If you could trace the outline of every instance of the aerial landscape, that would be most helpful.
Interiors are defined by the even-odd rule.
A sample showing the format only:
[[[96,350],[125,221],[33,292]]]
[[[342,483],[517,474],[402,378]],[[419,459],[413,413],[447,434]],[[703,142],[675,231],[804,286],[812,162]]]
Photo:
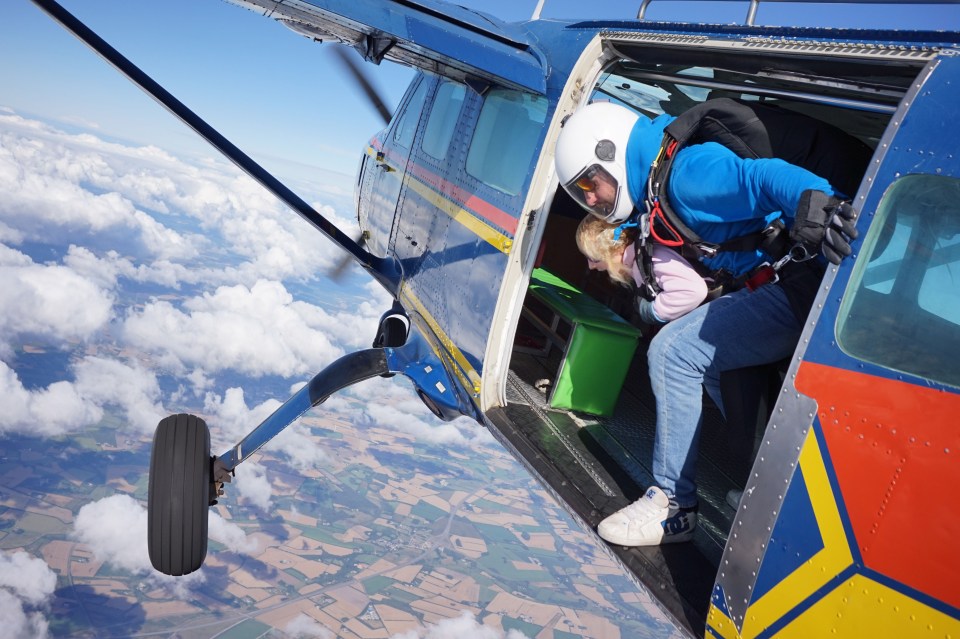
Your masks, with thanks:
[[[322,277],[335,259],[318,250],[303,225],[229,165],[210,160],[186,162],[158,148],[117,143],[87,132],[71,132],[6,109],[0,113],[0,271],[3,277],[0,382],[5,403],[0,433],[0,612],[15,637],[260,637],[408,637],[429,636],[588,637],[660,637],[675,632],[655,603],[479,423],[464,419],[444,423],[431,416],[402,378],[369,380],[329,399],[245,462],[210,515],[210,547],[203,569],[175,579],[155,572],[146,554],[146,507],[150,443],[157,420],[174,411],[198,414],[210,423],[214,453],[223,451],[270,413],[291,390],[345,350],[367,346],[386,298],[356,273],[336,283]],[[314,192],[315,202],[333,215],[349,206],[349,197],[336,188]]]

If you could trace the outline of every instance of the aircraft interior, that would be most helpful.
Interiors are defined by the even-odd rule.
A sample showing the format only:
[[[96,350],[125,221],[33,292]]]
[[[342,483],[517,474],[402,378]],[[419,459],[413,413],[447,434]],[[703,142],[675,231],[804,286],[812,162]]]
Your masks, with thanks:
[[[589,270],[574,241],[574,230],[585,212],[559,187],[555,194],[516,338],[507,387],[508,407],[490,414],[531,465],[590,526],[640,496],[652,482],[651,461],[655,427],[654,399],[648,378],[645,354],[655,329],[642,323],[634,310],[633,291],[611,282],[605,273]],[[918,72],[921,65],[841,61],[819,57],[780,57],[764,53],[717,57],[700,49],[680,48],[670,51],[640,43],[614,43],[619,59],[608,65],[596,84],[593,99],[620,101],[651,117],[665,112],[675,115],[706,99],[723,96],[797,112],[830,123],[852,137],[851,145],[865,145],[861,168],[846,186],[852,197],[897,105]],[[704,416],[697,467],[699,498],[699,522],[693,544],[633,549],[610,547],[648,589],[654,589],[672,615],[701,637],[711,591],[736,510],[726,502],[729,490],[743,488],[788,365],[786,360],[763,368],[737,371],[723,378],[725,417],[704,393]]]

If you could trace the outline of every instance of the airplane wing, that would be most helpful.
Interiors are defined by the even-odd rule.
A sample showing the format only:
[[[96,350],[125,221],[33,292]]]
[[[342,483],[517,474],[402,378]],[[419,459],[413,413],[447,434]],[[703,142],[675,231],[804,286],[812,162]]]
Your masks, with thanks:
[[[438,0],[388,0],[372,3],[349,0],[227,0],[234,4],[255,10],[277,20],[302,35],[324,41],[342,42],[356,48],[365,59],[378,64],[384,59],[419,68],[463,82],[495,83],[503,86],[540,93],[545,91],[545,71],[542,64],[543,59],[522,29],[493,17]]]

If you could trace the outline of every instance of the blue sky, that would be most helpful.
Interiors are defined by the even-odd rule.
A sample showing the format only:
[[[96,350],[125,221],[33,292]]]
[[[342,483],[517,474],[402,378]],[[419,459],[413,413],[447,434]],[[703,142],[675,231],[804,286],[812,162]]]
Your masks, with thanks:
[[[308,176],[308,164],[353,175],[364,143],[381,126],[378,118],[340,71],[327,50],[260,16],[219,0],[167,0],[163,2],[137,2],[64,0],[62,4],[258,161],[282,177]],[[0,56],[18,63],[0,65],[0,104],[23,114],[95,130],[100,135],[162,146],[173,151],[210,154],[205,144],[28,1],[16,0],[7,4],[0,30]],[[760,6],[758,24],[828,24],[837,27],[907,25],[917,28],[960,28],[960,11],[950,5],[833,5],[769,2]],[[743,21],[748,2],[674,2],[662,0],[651,3],[647,18],[729,23]],[[633,18],[640,3],[617,0],[595,0],[587,4],[570,0],[545,0],[542,18],[606,17]],[[385,62],[380,68],[366,64],[390,105],[396,105],[412,75],[409,69]],[[507,20],[529,19],[537,0],[468,0],[463,3]]]

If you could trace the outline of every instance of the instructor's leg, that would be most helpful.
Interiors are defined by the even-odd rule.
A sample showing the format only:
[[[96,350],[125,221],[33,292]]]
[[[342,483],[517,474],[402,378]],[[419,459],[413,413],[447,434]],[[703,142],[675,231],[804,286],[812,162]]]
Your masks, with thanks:
[[[775,285],[767,285],[753,292],[744,289],[717,299],[664,326],[652,342],[648,354],[651,382],[656,401],[657,423],[653,462],[653,476],[658,485],[683,508],[696,504],[695,466],[702,409],[701,385],[705,384],[712,398],[720,405],[719,376],[722,371],[773,362],[790,355],[795,348],[801,328],[782,289]]]

